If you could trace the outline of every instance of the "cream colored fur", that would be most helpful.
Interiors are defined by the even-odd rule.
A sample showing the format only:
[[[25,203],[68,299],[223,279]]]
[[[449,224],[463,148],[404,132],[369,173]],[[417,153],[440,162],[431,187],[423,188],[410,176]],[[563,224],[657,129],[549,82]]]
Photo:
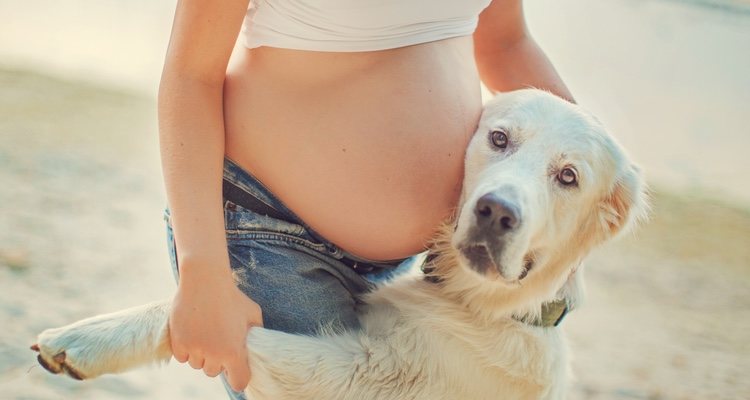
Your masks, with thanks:
[[[300,336],[259,328],[250,329],[247,340],[253,377],[246,392],[250,399],[416,399],[564,399],[568,377],[567,347],[560,328],[531,326],[512,318],[539,315],[542,303],[563,297],[575,305],[583,297],[582,260],[593,247],[623,231],[646,212],[644,189],[638,170],[629,162],[625,154],[594,118],[580,108],[541,91],[529,89],[501,95],[489,102],[466,154],[466,174],[461,202],[455,217],[445,223],[431,247],[438,257],[431,262],[432,273],[440,282],[430,283],[416,273],[385,284],[366,297],[359,331],[323,332],[316,336]],[[39,361],[53,372],[63,372],[78,378],[92,378],[171,358],[168,329],[169,302],[161,302],[87,319],[65,327],[44,331],[38,338]],[[476,231],[476,206],[478,198],[489,192],[510,193],[524,221],[504,239],[502,252],[493,252],[495,269],[479,273],[461,250]],[[560,169],[575,166],[579,179],[577,187],[565,187],[557,179]],[[490,142],[488,133],[501,128],[509,138],[508,148],[501,151]],[[534,264],[526,276],[522,272],[530,259]]]

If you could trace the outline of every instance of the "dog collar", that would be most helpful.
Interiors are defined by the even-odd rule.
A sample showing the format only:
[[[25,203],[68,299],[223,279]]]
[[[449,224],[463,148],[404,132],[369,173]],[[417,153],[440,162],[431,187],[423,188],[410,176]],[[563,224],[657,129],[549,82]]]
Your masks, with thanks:
[[[548,302],[542,304],[541,316],[533,318],[527,316],[521,317],[514,316],[513,318],[520,322],[533,326],[546,328],[551,327],[557,327],[571,309],[568,303],[565,299],[560,299]]]
[[[546,328],[553,327],[557,327],[569,312],[571,308],[565,298],[543,303],[540,316],[535,318],[527,316],[513,316],[513,319],[532,326]],[[439,277],[429,274],[434,270],[430,263],[436,256],[434,253],[429,253],[421,268],[424,275],[424,281],[435,284],[440,283],[441,279]]]

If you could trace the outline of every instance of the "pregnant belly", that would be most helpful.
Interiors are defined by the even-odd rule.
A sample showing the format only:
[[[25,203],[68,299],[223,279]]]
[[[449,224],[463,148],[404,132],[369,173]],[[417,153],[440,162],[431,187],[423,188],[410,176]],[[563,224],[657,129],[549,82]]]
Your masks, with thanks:
[[[226,154],[259,179],[312,228],[345,250],[362,257],[379,260],[400,258],[423,250],[440,222],[450,215],[460,196],[464,152],[481,112],[480,90],[471,54],[471,39],[461,38],[385,52],[348,54],[299,52],[274,49],[258,49],[244,52],[228,73],[225,90]]]

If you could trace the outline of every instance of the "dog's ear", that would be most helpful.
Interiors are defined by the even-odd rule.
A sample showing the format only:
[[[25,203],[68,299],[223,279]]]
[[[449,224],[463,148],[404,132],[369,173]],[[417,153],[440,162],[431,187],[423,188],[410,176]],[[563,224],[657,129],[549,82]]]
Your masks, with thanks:
[[[618,176],[609,192],[599,204],[599,223],[606,239],[628,231],[639,223],[645,221],[648,217],[649,212],[647,187],[642,176],[640,168],[631,164]]]

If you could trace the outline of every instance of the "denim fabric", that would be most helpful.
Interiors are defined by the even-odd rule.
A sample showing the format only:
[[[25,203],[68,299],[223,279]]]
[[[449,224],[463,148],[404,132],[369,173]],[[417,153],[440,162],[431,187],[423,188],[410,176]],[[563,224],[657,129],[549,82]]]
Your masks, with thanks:
[[[323,238],[308,227],[255,178],[226,157],[224,163],[224,178],[261,201],[289,217],[286,221],[257,213],[224,199],[225,228],[231,267],[239,288],[262,307],[264,327],[292,333],[315,334],[323,325],[346,329],[358,327],[359,323],[356,314],[359,296],[373,288],[376,283],[412,268],[421,261],[423,257],[413,257],[394,267],[367,276],[359,274],[339,260],[344,257],[366,262],[371,261],[350,255]],[[171,225],[169,210],[165,209],[164,217],[167,222],[167,239],[171,264],[176,278],[178,278],[177,252]],[[244,399],[243,394],[231,391],[222,375],[225,386],[233,399]]]

